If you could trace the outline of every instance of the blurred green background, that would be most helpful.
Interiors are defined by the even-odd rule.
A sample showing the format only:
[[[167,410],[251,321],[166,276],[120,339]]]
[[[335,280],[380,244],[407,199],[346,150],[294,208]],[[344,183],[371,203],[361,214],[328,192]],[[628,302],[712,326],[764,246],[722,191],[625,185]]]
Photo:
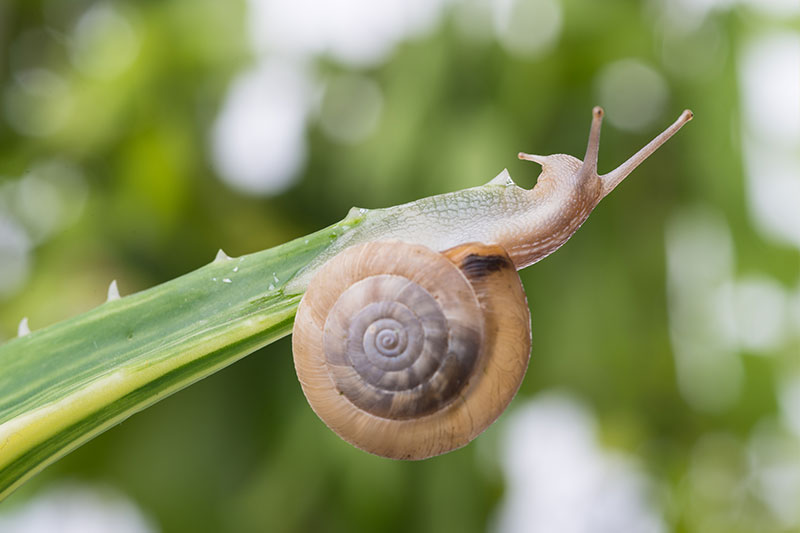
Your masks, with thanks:
[[[592,105],[606,106],[600,172],[614,168],[690,106],[697,117],[608,197],[564,249],[521,273],[533,314],[533,353],[527,377],[509,412],[470,446],[439,458],[411,464],[373,457],[342,442],[308,408],[294,374],[287,338],[135,416],[49,467],[0,506],[0,531],[331,531],[604,531],[769,532],[800,531],[800,2],[793,0],[508,0],[166,1],[7,0],[0,4],[0,340],[11,338],[24,315],[34,330],[99,305],[112,278],[124,296],[173,278],[209,262],[220,247],[233,256],[268,248],[342,219],[351,206],[382,207],[484,183],[506,167],[521,186],[532,187],[540,168],[515,159],[518,152],[584,154]]]

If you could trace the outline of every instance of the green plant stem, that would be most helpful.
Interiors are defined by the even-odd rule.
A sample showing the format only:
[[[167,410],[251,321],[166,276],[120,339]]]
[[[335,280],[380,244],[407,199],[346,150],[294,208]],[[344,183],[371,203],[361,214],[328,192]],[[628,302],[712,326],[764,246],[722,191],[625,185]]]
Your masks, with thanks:
[[[26,480],[72,450],[140,410],[238,360],[252,352],[290,333],[302,291],[286,289],[286,283],[349,229],[359,224],[359,218],[350,218],[318,232],[271,249],[238,258],[221,258],[195,271],[145,291],[105,303],[82,315],[31,333],[0,346],[0,500]]]

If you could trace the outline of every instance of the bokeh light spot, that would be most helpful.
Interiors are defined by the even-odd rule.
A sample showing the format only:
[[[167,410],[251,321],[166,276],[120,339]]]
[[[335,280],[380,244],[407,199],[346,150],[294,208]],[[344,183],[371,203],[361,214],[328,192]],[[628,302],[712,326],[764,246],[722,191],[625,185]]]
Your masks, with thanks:
[[[126,71],[138,55],[139,47],[139,40],[133,28],[124,15],[110,3],[97,3],[81,16],[75,27],[71,48],[72,63],[83,73],[88,76],[101,79],[111,79]]]
[[[780,384],[779,393],[779,400],[782,416],[785,424],[795,435],[800,441],[800,370],[796,374],[787,378]]]
[[[601,70],[595,81],[597,100],[605,108],[607,120],[619,128],[632,131],[638,131],[650,127],[661,115],[666,105],[669,94],[668,86],[662,75],[651,67],[636,59],[623,59],[610,64]]]
[[[26,280],[29,274],[30,250],[32,245],[24,229],[13,219],[0,210],[0,298],[8,297],[19,289]]]
[[[4,96],[4,111],[9,124],[18,132],[24,135],[38,137],[47,136],[57,132],[66,122],[74,107],[74,99],[69,86],[63,78],[52,71],[41,67],[16,73],[14,84],[7,86]]]
[[[21,506],[8,509],[0,514],[0,529],[5,533],[97,533],[104,532],[125,533],[155,533],[158,529],[149,517],[132,501],[117,491],[107,487],[73,483],[55,485],[40,493]]]
[[[377,2],[366,0],[334,0],[323,2],[312,0],[297,0],[290,2],[278,0],[250,0],[250,31],[255,48],[260,52],[277,53],[288,56],[330,55],[337,60],[350,65],[359,66],[373,65],[385,60],[399,42],[434,28],[445,4],[445,0],[388,0]]]
[[[678,383],[682,396],[695,408],[702,411],[722,411],[731,406],[740,395],[743,377],[743,369],[735,350],[725,334],[733,319],[729,305],[720,306],[720,293],[728,287],[733,273],[733,246],[728,227],[723,218],[699,208],[677,214],[669,223],[666,234],[667,264],[667,284],[670,337],[674,352]]]
[[[753,134],[764,141],[788,147],[796,147],[800,142],[800,68],[787,68],[788,65],[800,66],[800,35],[794,32],[777,32],[749,41],[740,57],[740,80],[742,88],[743,110],[746,121]]]
[[[662,46],[662,56],[664,65],[671,74],[681,78],[699,82],[715,79],[722,71],[724,67],[728,49],[725,33],[715,19],[709,19],[701,26],[695,29],[681,25],[665,25]]]
[[[246,193],[266,195],[280,193],[290,186],[297,177],[306,157],[305,125],[311,102],[312,85],[304,69],[295,63],[274,60],[266,62],[236,78],[228,92],[212,131],[212,147],[214,162],[223,180],[234,188]]]
[[[735,327],[731,333],[737,337],[741,348],[756,353],[769,353],[779,347],[783,342],[786,330],[787,304],[786,294],[782,287],[774,281],[765,277],[752,277],[738,280],[735,285],[732,304],[735,317]]]
[[[749,41],[740,57],[740,77],[742,108],[744,119],[743,138],[749,206],[756,226],[769,239],[791,244],[800,250],[800,210],[797,205],[800,194],[800,69],[786,66],[800,64],[800,34],[793,32],[777,32]]]
[[[85,204],[88,193],[88,188],[81,170],[69,163],[59,160],[52,160],[35,165],[29,173],[23,177],[16,186],[14,212],[22,221],[33,241],[39,243],[75,220],[80,214]]]
[[[355,144],[362,141],[374,132],[379,120],[381,111],[383,98],[379,87],[373,80],[359,75],[341,75],[333,78],[326,87],[321,110],[320,123],[322,129],[327,136],[338,142],[349,144]]]
[[[666,529],[660,513],[652,502],[650,481],[631,458],[622,453],[604,450],[596,440],[597,422],[582,404],[566,394],[551,391],[516,407],[503,421],[504,429],[499,459],[508,485],[491,529],[500,532],[543,532],[634,531],[642,533],[658,533]]]
[[[793,435],[785,430],[776,419],[765,418],[757,424],[750,438],[748,449],[751,465],[750,479],[756,496],[764,502],[782,531],[795,531],[800,524],[800,450],[800,442],[797,435]]]
[[[494,10],[494,25],[497,38],[506,50],[513,54],[529,57],[534,57],[547,52],[555,45],[561,32],[562,22],[562,12],[560,3],[556,0],[500,0],[491,4]]]

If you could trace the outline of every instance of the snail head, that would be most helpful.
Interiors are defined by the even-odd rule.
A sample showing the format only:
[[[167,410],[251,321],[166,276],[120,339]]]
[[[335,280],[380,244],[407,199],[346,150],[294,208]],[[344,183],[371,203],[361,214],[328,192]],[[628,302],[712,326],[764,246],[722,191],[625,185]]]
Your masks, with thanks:
[[[640,164],[652,154],[686,123],[694,117],[690,110],[685,110],[676,121],[621,165],[609,173],[600,175],[597,170],[601,124],[604,113],[602,107],[596,106],[593,110],[593,116],[587,149],[583,160],[564,154],[557,154],[545,156],[523,153],[517,154],[520,159],[539,163],[543,169],[534,189],[534,194],[551,193],[560,190],[579,190],[585,195],[593,197],[595,205],[621,182]]]

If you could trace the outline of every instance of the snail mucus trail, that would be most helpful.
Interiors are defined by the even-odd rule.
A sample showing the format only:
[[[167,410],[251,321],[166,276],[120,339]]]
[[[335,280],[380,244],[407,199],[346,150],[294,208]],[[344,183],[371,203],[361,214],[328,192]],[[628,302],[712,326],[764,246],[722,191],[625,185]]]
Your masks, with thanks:
[[[544,156],[520,153],[518,158],[542,164],[542,171],[533,189],[519,188],[505,171],[483,186],[426,198],[400,206],[369,211],[354,208],[348,218],[359,217],[359,224],[336,241],[290,283],[296,291],[306,290],[299,307],[293,332],[294,361],[300,383],[312,408],[329,427],[350,443],[373,454],[399,459],[424,459],[464,446],[489,426],[509,404],[520,385],[530,358],[531,337],[529,308],[517,271],[555,252],[581,226],[595,206],[633,170],[693,117],[686,109],[675,122],[615,170],[601,176],[596,172],[603,109],[595,107],[584,161],[562,154]]]

